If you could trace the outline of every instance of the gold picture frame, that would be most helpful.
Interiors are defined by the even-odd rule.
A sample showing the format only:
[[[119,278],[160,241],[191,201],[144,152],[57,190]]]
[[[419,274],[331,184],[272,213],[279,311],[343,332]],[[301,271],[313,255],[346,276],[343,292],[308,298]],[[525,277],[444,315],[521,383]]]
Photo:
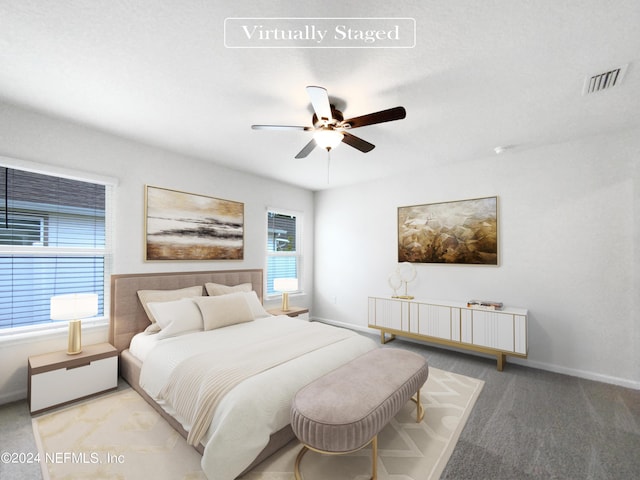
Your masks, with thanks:
[[[477,265],[498,265],[498,227],[497,196],[473,199],[402,207],[398,207],[398,262],[452,264]]]
[[[244,253],[244,203],[164,188],[145,185],[145,261],[166,260],[242,260]]]

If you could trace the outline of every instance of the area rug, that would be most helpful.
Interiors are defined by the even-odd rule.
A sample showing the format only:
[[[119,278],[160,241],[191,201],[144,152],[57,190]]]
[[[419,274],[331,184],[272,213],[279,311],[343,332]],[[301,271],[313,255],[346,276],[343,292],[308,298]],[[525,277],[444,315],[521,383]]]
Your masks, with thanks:
[[[200,455],[151,407],[132,389],[125,389],[109,395],[89,400],[81,404],[34,418],[33,427],[45,480],[106,479],[127,479],[152,478],[158,480],[184,480],[207,479],[200,467]],[[480,380],[430,367],[429,379],[421,391],[421,401],[425,408],[425,419],[420,423],[415,422],[415,403],[409,402],[378,436],[378,480],[430,480],[439,478],[452,452],[484,383]],[[367,448],[349,455],[323,455],[309,451],[300,464],[304,480],[365,480],[370,478],[371,464],[371,449]],[[245,480],[290,480],[294,478],[293,465],[301,444],[294,440],[241,478]]]

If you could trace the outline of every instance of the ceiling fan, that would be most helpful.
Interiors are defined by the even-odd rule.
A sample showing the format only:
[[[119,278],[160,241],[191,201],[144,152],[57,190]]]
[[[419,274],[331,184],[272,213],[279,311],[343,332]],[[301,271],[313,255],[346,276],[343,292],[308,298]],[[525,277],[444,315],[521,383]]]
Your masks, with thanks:
[[[345,120],[342,112],[338,110],[331,103],[326,89],[318,86],[307,86],[306,89],[313,107],[312,126],[266,125],[252,125],[251,129],[262,130],[293,130],[312,131],[314,136],[311,140],[294,158],[305,158],[317,145],[329,151],[334,148],[342,142],[365,153],[370,151],[376,146],[350,133],[348,130],[365,126],[403,119],[407,116],[405,108],[400,106],[356,117],[350,118]]]

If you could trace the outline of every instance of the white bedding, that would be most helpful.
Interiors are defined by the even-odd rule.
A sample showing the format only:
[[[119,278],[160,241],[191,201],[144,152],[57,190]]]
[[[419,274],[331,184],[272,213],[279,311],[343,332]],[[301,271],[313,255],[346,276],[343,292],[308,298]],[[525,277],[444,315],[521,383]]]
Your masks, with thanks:
[[[345,339],[298,357],[290,361],[267,370],[240,383],[221,400],[213,416],[209,430],[202,442],[205,447],[202,463],[202,468],[210,480],[232,480],[249,465],[268,443],[270,435],[285,427],[289,422],[291,400],[299,389],[313,380],[377,346],[374,341],[348,330]],[[248,343],[281,336],[293,330],[308,329],[311,335],[323,335],[336,328],[316,322],[306,322],[284,316],[259,319],[215,330],[187,334],[158,341],[147,336],[132,343],[132,353],[143,361],[139,385],[155,400],[167,382],[172,370],[183,360],[211,349],[241,351]],[[175,414],[171,406],[158,401],[171,414]],[[183,425],[186,430],[190,431],[191,425]]]
[[[160,341],[157,334],[155,334],[144,332],[142,332],[135,335],[132,339],[129,347],[129,351],[137,358],[143,363],[147,355],[157,344]]]

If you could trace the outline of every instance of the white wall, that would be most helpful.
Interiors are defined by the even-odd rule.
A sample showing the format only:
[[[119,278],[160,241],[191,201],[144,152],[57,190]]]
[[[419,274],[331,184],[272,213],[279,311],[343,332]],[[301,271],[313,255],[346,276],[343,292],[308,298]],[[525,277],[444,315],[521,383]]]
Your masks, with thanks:
[[[309,191],[215,165],[210,162],[182,156],[6,104],[0,103],[0,155],[17,159],[114,177],[119,180],[116,196],[115,255],[113,273],[180,271],[226,269],[264,268],[266,244],[266,207],[275,207],[303,212],[305,241],[303,247],[306,296],[291,297],[291,304],[311,305],[313,286],[313,194]],[[172,262],[144,262],[143,242],[144,224],[144,188],[146,184],[244,202],[245,211],[245,242],[244,261]],[[27,357],[32,355],[66,348],[66,328],[46,337],[15,339],[0,338],[0,404],[27,396]],[[88,344],[107,340],[107,327],[83,330],[83,343]]]
[[[408,293],[424,298],[465,301],[472,298],[486,298],[529,309],[529,358],[519,363],[575,375],[640,388],[640,279],[640,218],[640,130],[609,135],[602,135],[558,145],[518,150],[461,164],[443,165],[420,172],[406,172],[391,179],[316,193],[315,290],[314,317],[367,328],[367,295],[391,295],[386,279],[397,265],[397,207],[402,206],[498,195],[500,265],[496,267],[417,264],[418,277]]]

